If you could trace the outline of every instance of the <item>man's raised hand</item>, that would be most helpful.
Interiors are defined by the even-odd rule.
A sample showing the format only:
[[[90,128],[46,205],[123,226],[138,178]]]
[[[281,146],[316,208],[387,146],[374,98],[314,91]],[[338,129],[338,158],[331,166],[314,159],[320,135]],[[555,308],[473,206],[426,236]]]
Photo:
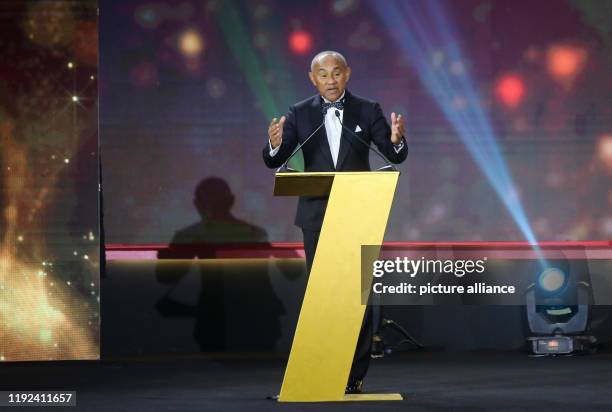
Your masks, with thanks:
[[[396,115],[396,113],[392,111],[391,116],[391,127],[392,131],[391,136],[391,140],[393,144],[400,144],[401,140],[405,133],[405,129],[404,120],[401,114]]]
[[[286,119],[283,115],[277,123],[277,118],[273,118],[269,126],[268,131],[269,138],[271,145],[273,149],[277,148],[282,142],[282,135],[284,123]]]

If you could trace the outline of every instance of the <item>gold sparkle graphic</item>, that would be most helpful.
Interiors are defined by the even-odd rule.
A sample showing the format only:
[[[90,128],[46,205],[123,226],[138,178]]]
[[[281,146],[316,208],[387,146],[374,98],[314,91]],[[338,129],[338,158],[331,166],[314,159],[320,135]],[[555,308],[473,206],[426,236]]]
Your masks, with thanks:
[[[6,199],[6,205],[3,211],[6,228],[0,243],[0,355],[4,361],[21,360],[93,359],[99,358],[99,348],[88,327],[88,312],[95,308],[88,308],[89,303],[81,300],[71,289],[69,283],[56,281],[45,269],[53,264],[44,261],[38,266],[20,256],[18,245],[20,236],[17,229],[21,226],[31,227],[36,224],[35,213],[30,213],[23,219],[21,211],[29,209],[24,206],[34,198],[37,204],[44,204],[45,198],[50,192],[49,188],[39,189],[37,196],[31,196],[28,186],[33,177],[32,171],[28,170],[27,149],[14,141],[11,125],[6,122],[0,130],[0,142],[2,146],[2,164],[11,164],[11,173],[6,176],[2,183]],[[44,246],[43,239],[32,239],[32,246],[28,253],[33,257],[42,253]]]
[[[19,88],[0,88],[0,362],[32,360],[99,359],[99,314],[98,233],[92,227],[97,219],[97,204],[85,205],[88,215],[76,214],[77,206],[83,206],[82,194],[97,193],[97,156],[83,155],[83,146],[97,137],[97,102],[95,62],[74,46],[79,34],[87,32],[96,19],[95,3],[58,2],[22,3],[0,16],[9,47],[4,51],[6,60],[12,65],[5,74],[9,84],[18,84]],[[97,37],[89,36],[88,50],[97,50]],[[72,251],[78,251],[78,257],[73,256]]]

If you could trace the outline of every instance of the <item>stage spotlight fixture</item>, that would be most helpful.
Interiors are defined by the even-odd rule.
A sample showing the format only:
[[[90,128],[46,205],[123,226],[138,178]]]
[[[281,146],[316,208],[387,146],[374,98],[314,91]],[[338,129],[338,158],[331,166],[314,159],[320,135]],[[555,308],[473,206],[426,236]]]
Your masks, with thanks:
[[[565,258],[555,260],[548,260],[543,268],[539,262],[535,280],[526,290],[526,309],[527,319],[531,335],[528,340],[531,344],[531,352],[536,355],[567,355],[578,352],[583,353],[593,351],[595,347],[596,338],[588,333],[589,327],[589,308],[592,301],[592,289],[587,265],[583,262],[569,262]]]
[[[561,269],[550,267],[541,272],[538,278],[538,286],[546,293],[559,293],[563,287],[567,285],[567,276]]]

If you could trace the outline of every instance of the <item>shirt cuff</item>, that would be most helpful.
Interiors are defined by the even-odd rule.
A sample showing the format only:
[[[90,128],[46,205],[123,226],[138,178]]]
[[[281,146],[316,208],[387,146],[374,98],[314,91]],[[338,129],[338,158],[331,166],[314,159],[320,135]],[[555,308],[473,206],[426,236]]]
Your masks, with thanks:
[[[270,140],[269,141],[269,155],[270,157],[274,157],[278,152],[280,148],[280,145],[275,148],[272,148]],[[403,142],[402,143],[403,145]]]
[[[404,144],[404,139],[402,136],[402,140],[397,144],[393,144],[394,149],[396,153],[396,154],[400,152],[404,147],[405,143]]]

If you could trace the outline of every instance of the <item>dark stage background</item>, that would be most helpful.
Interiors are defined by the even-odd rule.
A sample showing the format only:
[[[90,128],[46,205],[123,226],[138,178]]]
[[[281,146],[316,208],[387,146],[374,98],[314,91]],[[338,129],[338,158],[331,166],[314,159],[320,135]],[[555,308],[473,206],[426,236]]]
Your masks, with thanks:
[[[321,50],[334,49],[345,54],[354,73],[348,87],[354,93],[379,101],[388,117],[394,110],[406,115],[410,155],[404,163],[386,240],[526,240],[530,232],[538,240],[602,240],[612,236],[612,107],[610,103],[612,59],[612,1],[547,0],[406,2],[335,0],[300,2],[272,1],[100,1],[101,70],[101,123],[107,240],[111,243],[167,243],[176,231],[200,220],[193,202],[195,187],[206,178],[219,175],[220,180],[206,180],[198,193],[200,204],[216,198],[231,199],[221,205],[237,216],[238,234],[220,241],[298,241],[302,238],[293,224],[296,199],[271,197],[273,171],[266,169],[260,157],[270,117],[284,115],[289,105],[316,92],[306,77],[312,55]],[[204,234],[183,236],[181,241],[210,240],[222,231],[207,227]],[[439,3],[447,21],[443,25],[427,7]],[[496,167],[505,162],[511,180],[504,183]],[[388,12],[401,11],[400,24],[389,25]],[[471,132],[465,137],[452,120],[453,115]],[[477,163],[468,148],[484,152],[484,160]],[[444,31],[456,33],[456,43],[445,42]],[[410,48],[410,38],[418,39],[422,54]],[[426,88],[428,75],[441,89]],[[493,152],[499,148],[502,161],[497,163]]]

